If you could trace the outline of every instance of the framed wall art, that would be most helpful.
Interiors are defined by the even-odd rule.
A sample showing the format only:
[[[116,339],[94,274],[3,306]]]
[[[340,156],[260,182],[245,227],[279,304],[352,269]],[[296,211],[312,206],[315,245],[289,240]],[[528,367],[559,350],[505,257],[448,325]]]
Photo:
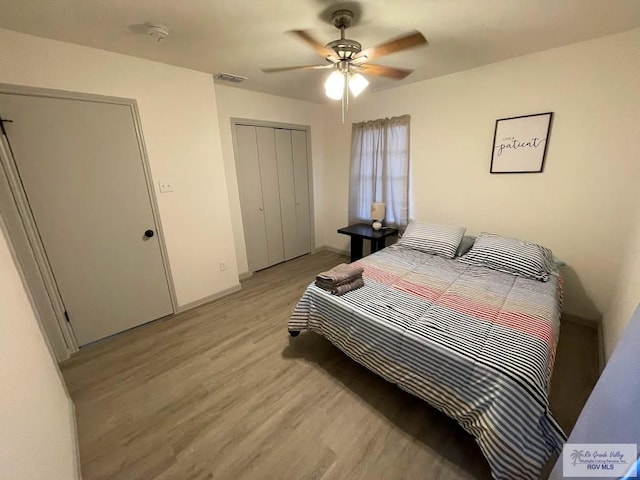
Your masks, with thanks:
[[[496,120],[493,145],[490,173],[539,173],[543,171],[551,125],[553,112],[506,118]]]

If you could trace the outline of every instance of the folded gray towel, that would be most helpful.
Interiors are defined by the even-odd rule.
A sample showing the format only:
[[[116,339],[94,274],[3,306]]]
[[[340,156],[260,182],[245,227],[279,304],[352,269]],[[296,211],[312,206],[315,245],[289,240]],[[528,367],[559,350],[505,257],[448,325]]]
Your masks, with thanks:
[[[316,281],[328,285],[338,286],[356,279],[362,276],[363,271],[362,267],[344,263],[338,265],[330,270],[319,274],[316,277]]]
[[[338,296],[343,295],[348,292],[362,287],[364,286],[364,281],[362,277],[355,278],[356,279],[338,286],[330,287],[324,286],[316,282],[317,286],[329,292],[333,295],[337,295]]]
[[[315,284],[322,287],[326,289],[330,289],[344,285],[354,281],[359,278],[362,278],[362,275],[356,275],[358,276],[351,277],[339,282],[328,281],[321,278],[316,278]]]

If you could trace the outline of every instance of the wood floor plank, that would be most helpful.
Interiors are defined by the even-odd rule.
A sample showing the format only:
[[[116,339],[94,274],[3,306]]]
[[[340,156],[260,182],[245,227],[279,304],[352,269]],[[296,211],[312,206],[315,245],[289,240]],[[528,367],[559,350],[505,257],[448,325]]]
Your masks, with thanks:
[[[153,322],[82,349],[61,367],[76,407],[84,480],[189,480],[212,479],[246,480],[441,479],[490,479],[489,468],[474,440],[446,416],[355,363],[321,336],[311,333],[290,339],[285,328],[293,307],[315,274],[345,260],[336,254],[323,252],[290,261],[260,272],[242,282],[242,291],[187,312]],[[562,330],[552,397],[552,410],[559,409],[563,428],[570,429],[595,379],[592,366],[598,347],[590,344],[595,337],[588,327],[574,324]],[[580,396],[566,395],[565,384],[556,385],[556,377],[570,382],[573,390],[580,387]],[[561,352],[563,348],[569,353],[580,350],[580,365]]]

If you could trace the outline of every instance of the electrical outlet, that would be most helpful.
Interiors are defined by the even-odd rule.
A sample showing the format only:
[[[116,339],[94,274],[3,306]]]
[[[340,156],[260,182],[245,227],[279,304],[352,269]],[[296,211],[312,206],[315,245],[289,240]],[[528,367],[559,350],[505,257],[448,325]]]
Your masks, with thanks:
[[[159,189],[161,193],[166,193],[173,192],[174,190],[174,186],[173,182],[169,180],[166,180],[162,181],[162,180],[158,182],[159,186]]]
[[[220,271],[226,271],[226,262],[224,261],[219,261],[219,267]]]

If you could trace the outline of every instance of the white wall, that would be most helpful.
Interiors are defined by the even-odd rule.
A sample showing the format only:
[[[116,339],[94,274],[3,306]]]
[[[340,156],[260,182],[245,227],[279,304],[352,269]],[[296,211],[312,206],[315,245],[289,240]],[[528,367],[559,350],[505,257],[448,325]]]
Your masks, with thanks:
[[[350,240],[348,236],[336,233],[338,229],[348,225],[348,199],[351,135],[351,129],[352,117],[355,112],[354,108],[358,102],[362,102],[359,108],[363,107],[365,102],[369,102],[369,96],[373,97],[376,94],[364,94],[350,102],[350,109],[347,113],[344,124],[341,121],[341,109],[340,102],[325,103],[325,114],[324,119],[325,125],[324,160],[322,177],[328,180],[321,187],[325,197],[325,215],[321,223],[325,232],[325,241],[327,246],[343,251],[348,252],[350,247]],[[393,116],[390,114],[379,114],[376,118]]]
[[[71,402],[67,395],[59,372],[48,349],[30,304],[4,234],[4,227],[0,218],[0,276],[2,283],[0,290],[0,304],[2,308],[0,321],[0,478],[34,480],[67,479],[79,478],[76,454],[74,423]]]
[[[326,197],[321,190],[322,180],[319,166],[322,162],[324,136],[323,127],[323,106],[319,104],[291,99],[216,84],[216,96],[220,129],[220,134],[228,188],[228,196],[233,228],[238,267],[240,273],[247,273],[248,269],[234,154],[231,127],[231,118],[239,118],[284,123],[311,127],[311,153],[313,169],[314,202],[315,220],[322,218],[323,203]],[[315,227],[315,245],[324,245],[323,228],[316,222]]]
[[[640,302],[640,207],[636,214],[635,228],[633,232],[628,238],[624,247],[625,255],[622,268],[614,285],[614,293],[610,302],[604,313],[604,317],[607,327],[605,339],[605,356],[609,358],[636,308]],[[640,195],[636,195],[634,204],[638,205]]]
[[[0,82],[15,84],[137,99],[144,135],[159,206],[178,303],[184,305],[238,285],[238,278],[218,126],[214,85],[211,75],[127,56],[0,29]],[[175,185],[174,193],[159,194],[157,180],[171,179]],[[218,260],[226,260],[228,270],[219,272]]]
[[[565,270],[567,311],[586,318],[599,318],[611,300],[631,229],[632,214],[639,207],[630,200],[640,178],[640,56],[640,28],[632,31],[525,56],[455,74],[376,93],[365,94],[350,104],[350,121],[341,126],[336,105],[326,107],[326,141],[323,194],[331,198],[323,223],[328,245],[344,249],[349,240],[332,232],[347,221],[349,146],[351,122],[405,114],[411,114],[411,165],[412,217],[424,220],[466,225],[471,234],[487,231],[523,238],[546,245],[569,265]],[[548,111],[555,112],[544,173],[523,175],[490,175],[489,168],[495,119]],[[615,336],[605,318],[604,330],[609,342]]]

